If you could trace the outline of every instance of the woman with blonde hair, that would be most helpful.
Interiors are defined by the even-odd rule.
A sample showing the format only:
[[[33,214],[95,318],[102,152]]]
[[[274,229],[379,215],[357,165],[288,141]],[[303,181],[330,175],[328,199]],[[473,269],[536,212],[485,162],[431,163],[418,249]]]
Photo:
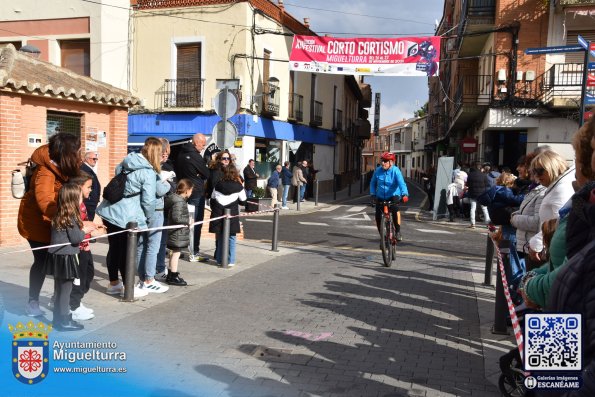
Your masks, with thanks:
[[[534,261],[541,261],[540,254],[544,248],[542,238],[541,225],[546,221],[552,219],[559,218],[558,212],[574,193],[572,182],[575,180],[575,166],[569,167],[564,159],[554,151],[548,150],[541,153],[534,158],[531,163],[531,171],[536,181],[546,188],[543,197],[536,204],[539,209],[539,232],[529,240],[529,254]]]
[[[162,197],[169,189],[169,184],[159,181],[159,176],[162,144],[159,139],[151,137],[147,139],[140,153],[129,153],[116,168],[116,175],[125,172],[127,176],[122,199],[114,203],[104,199],[97,208],[97,213],[102,219],[109,233],[125,230],[129,222],[136,222],[139,228],[147,228],[149,224],[159,217],[163,218],[163,211],[157,211],[158,197]],[[126,264],[127,241],[126,232],[108,237],[109,247],[106,260],[110,282],[105,293],[115,295],[123,293],[123,283],[119,280],[118,271],[124,281],[126,276],[125,272]],[[152,280],[159,291],[154,290],[150,292],[163,292],[167,287],[154,281],[154,267],[152,276],[148,267],[140,276],[143,280]],[[146,295],[149,290],[144,288],[135,287],[134,295],[137,297]],[[152,256],[156,258],[159,242],[158,240],[157,249]]]

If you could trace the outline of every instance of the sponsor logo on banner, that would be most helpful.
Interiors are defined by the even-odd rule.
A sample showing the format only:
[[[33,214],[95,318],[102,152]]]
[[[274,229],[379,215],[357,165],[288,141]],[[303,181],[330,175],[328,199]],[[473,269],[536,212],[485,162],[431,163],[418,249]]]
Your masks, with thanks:
[[[13,334],[12,341],[12,371],[15,378],[19,381],[25,384],[30,385],[38,383],[46,378],[49,370],[49,343],[48,336],[53,327],[42,322],[36,324],[30,321],[25,325],[20,322],[13,326],[9,323],[9,330]]]
[[[342,38],[294,35],[290,60],[290,70],[307,70],[306,63],[313,64],[316,71],[324,73],[334,73],[338,74],[347,73],[370,75],[380,74],[391,76],[434,76],[438,74],[440,55],[440,36],[396,38]]]

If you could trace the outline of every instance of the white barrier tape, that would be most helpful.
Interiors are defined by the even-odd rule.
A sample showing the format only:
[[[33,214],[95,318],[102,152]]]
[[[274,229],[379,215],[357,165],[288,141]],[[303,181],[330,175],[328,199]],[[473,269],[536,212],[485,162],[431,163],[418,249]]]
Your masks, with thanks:
[[[141,229],[136,228],[134,229],[125,229],[120,231],[109,233],[94,237],[82,240],[82,242],[87,242],[123,233],[129,232],[140,233],[154,231],[158,230],[179,229],[188,227],[189,228],[220,219],[226,218],[226,214],[218,217],[196,222],[189,225],[173,225]],[[72,245],[71,243],[61,243],[59,244],[48,245],[34,248],[28,248],[20,250],[5,252],[0,252],[0,256],[5,255],[47,249],[57,247]],[[243,214],[231,216],[229,218],[248,216],[260,213],[269,212],[272,210],[265,210],[267,211],[262,211],[244,215]]]
[[[524,361],[523,355],[524,345],[523,334],[516,314],[515,307],[512,301],[506,276],[502,257],[501,252],[496,242],[493,238],[492,234],[489,235],[494,245],[496,254],[497,254],[498,264],[502,281],[505,297],[507,302],[508,310],[510,315],[513,331],[518,348],[520,353],[521,361]]]

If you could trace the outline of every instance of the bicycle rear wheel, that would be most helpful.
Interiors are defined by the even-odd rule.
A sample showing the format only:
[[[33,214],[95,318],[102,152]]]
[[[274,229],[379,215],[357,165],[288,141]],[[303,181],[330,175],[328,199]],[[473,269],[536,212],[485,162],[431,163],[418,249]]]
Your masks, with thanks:
[[[392,225],[391,221],[387,221],[386,217],[382,215],[380,228],[381,230],[381,247],[384,265],[386,267],[390,267],[392,262],[392,248],[390,238],[391,238],[390,233],[390,229]]]
[[[391,223],[392,231],[391,235],[392,237],[390,244],[391,242],[391,253],[392,261],[395,261],[396,259],[397,246],[396,239],[396,229],[394,225],[394,224]]]

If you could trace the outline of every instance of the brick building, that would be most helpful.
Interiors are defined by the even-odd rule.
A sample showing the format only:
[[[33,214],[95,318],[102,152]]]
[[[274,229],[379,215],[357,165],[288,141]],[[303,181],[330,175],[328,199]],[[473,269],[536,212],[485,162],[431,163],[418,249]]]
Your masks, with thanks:
[[[11,171],[19,168],[18,164],[26,161],[35,148],[47,142],[48,137],[57,132],[67,132],[81,136],[82,146],[96,147],[100,158],[97,172],[102,185],[106,184],[115,167],[127,153],[128,108],[138,102],[129,92],[36,59],[16,51],[11,44],[0,50],[0,151],[2,155],[0,163],[0,246],[16,245],[24,241],[17,232],[16,222],[20,200],[13,198],[10,190]]]
[[[445,0],[443,18],[435,34],[443,36],[441,52],[440,76],[430,78],[429,85],[430,94],[426,148],[435,152],[434,156],[451,155],[462,161],[480,160],[515,168],[517,159],[537,146],[548,144],[570,161],[574,157],[569,138],[578,128],[579,111],[584,53],[526,54],[526,49],[576,44],[578,34],[589,39],[595,36],[592,19],[595,14],[595,0],[522,1],[502,0]],[[474,153],[463,153],[461,145],[462,139],[473,137],[479,145]]]

